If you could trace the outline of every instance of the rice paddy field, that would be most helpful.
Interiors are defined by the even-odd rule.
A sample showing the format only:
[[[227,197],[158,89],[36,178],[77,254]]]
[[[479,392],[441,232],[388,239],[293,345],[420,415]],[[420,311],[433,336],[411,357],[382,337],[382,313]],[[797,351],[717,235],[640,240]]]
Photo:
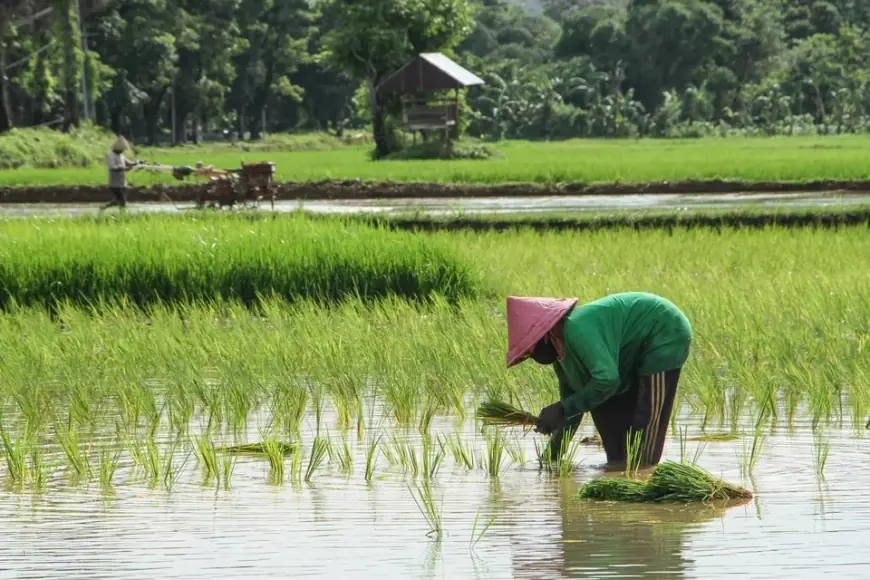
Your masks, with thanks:
[[[0,221],[0,495],[0,577],[218,578],[308,576],[450,578],[814,578],[825,572],[840,578],[865,578],[870,568],[865,531],[870,512],[860,490],[867,481],[865,424],[870,408],[870,239],[865,226],[830,229],[770,227],[748,230],[610,228],[597,231],[399,232],[338,218],[198,214],[81,218],[13,217]],[[588,416],[561,461],[542,461],[546,438],[520,429],[485,429],[473,413],[480,403],[499,399],[536,413],[559,396],[553,372],[528,363],[506,370],[504,304],[506,295],[573,296],[585,301],[628,289],[663,294],[683,309],[695,328],[692,355],[683,374],[664,459],[696,465],[754,494],[747,502],[617,503],[579,497],[580,486],[603,475],[604,454]]]
[[[523,183],[641,183],[667,181],[724,179],[759,182],[867,179],[870,174],[870,139],[865,136],[825,136],[815,137],[730,138],[687,140],[574,140],[559,142],[500,142],[493,145],[500,155],[488,160],[428,161],[370,161],[370,145],[349,146],[328,150],[276,151],[246,150],[237,146],[171,149],[139,149],[127,157],[169,165],[193,165],[199,161],[220,168],[238,168],[241,162],[270,161],[276,163],[276,179],[280,181],[335,180],[349,179],[482,184]],[[26,186],[101,185],[106,182],[106,166],[97,164],[89,167],[48,169],[25,167],[0,171],[0,187]],[[141,185],[176,182],[169,174],[137,171],[128,174],[130,185]]]

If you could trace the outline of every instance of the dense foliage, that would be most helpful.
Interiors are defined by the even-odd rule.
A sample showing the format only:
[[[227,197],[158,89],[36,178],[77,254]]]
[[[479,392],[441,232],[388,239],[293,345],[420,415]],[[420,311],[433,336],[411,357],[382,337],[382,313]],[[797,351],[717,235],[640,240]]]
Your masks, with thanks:
[[[648,136],[690,136],[736,132],[769,134],[859,132],[866,130],[870,100],[867,23],[870,0],[634,0],[510,2],[503,0],[312,0],[13,0],[0,6],[0,62],[8,79],[1,85],[0,128],[48,124],[69,128],[85,117],[143,141],[199,141],[203,132],[235,131],[257,137],[264,132],[372,126],[380,153],[388,151],[393,106],[371,96],[383,78],[419,51],[445,51],[488,82],[465,95],[467,132],[487,138],[540,138]]]

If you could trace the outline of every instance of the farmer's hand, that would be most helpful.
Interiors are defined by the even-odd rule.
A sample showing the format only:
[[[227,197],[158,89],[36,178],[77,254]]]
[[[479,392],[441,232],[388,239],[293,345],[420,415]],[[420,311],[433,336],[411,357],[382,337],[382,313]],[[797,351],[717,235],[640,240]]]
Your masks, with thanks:
[[[545,435],[549,435],[562,428],[564,421],[564,410],[562,402],[558,402],[544,408],[539,415],[539,421],[535,431]]]

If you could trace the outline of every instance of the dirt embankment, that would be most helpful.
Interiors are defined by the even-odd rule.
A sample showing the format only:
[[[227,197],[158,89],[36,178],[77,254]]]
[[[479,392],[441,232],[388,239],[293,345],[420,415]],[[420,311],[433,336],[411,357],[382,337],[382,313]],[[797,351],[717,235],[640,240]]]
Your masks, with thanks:
[[[754,182],[715,180],[706,181],[654,182],[643,184],[586,184],[580,183],[544,185],[528,184],[481,185],[347,180],[329,180],[302,182],[283,182],[275,185],[275,192],[278,200],[331,200],[416,198],[491,197],[582,195],[758,193],[818,192],[870,192],[870,181]],[[104,202],[112,197],[105,186],[51,186],[47,187],[0,187],[0,203],[75,203]],[[204,183],[191,183],[128,188],[128,200],[132,202],[165,201],[194,201],[204,194],[206,199],[213,198],[208,192],[208,185]]]

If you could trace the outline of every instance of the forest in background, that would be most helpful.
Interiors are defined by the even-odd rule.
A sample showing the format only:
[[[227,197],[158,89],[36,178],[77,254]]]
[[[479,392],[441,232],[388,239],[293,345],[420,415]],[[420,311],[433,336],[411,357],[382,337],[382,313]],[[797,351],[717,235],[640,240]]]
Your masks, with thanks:
[[[86,119],[147,144],[198,142],[205,135],[232,131],[255,139],[268,132],[372,130],[379,149],[394,147],[389,135],[396,130],[397,102],[379,97],[373,90],[390,74],[419,52],[442,51],[485,80],[487,84],[462,95],[466,134],[486,139],[559,139],[579,137],[690,137],[712,135],[865,132],[870,125],[869,0],[607,0],[591,3],[574,0],[540,0],[536,11],[521,1],[479,0],[6,0],[0,8],[1,129],[44,125],[66,130]]]

